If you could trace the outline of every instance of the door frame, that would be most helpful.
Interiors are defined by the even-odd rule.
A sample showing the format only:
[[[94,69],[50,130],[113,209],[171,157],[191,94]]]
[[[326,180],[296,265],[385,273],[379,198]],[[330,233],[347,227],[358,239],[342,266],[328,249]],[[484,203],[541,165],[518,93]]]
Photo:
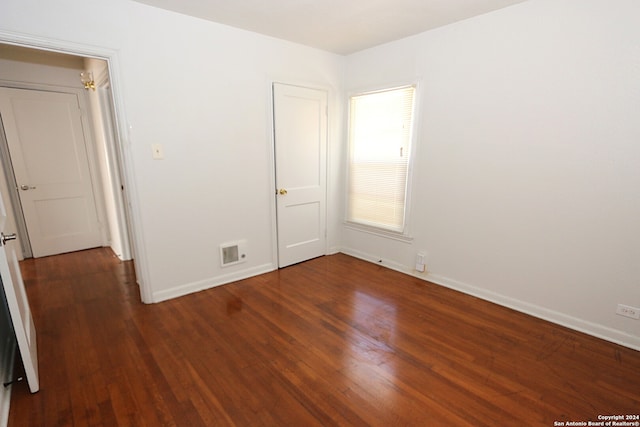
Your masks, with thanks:
[[[267,88],[268,110],[267,108],[268,120],[268,124],[267,129],[269,133],[268,139],[269,143],[268,151],[270,180],[269,180],[271,223],[272,247],[272,262],[275,269],[280,269],[277,215],[276,161],[275,150],[276,150],[275,135],[275,101],[273,88],[274,84],[280,84],[294,86],[323,91],[327,92],[327,121],[326,136],[325,187],[324,207],[325,213],[325,232],[324,253],[326,256],[329,252],[329,210],[328,206],[329,198],[329,181],[330,161],[330,153],[331,127],[329,117],[331,110],[332,89],[324,85],[297,81],[289,81],[285,79],[269,79]]]
[[[131,232],[132,250],[135,261],[134,265],[142,302],[147,303],[153,303],[153,295],[150,286],[147,254],[144,248],[141,230],[142,223],[139,208],[139,200],[134,177],[131,146],[126,124],[127,124],[120,73],[120,63],[117,51],[105,48],[54,39],[38,37],[4,31],[0,31],[0,43],[47,51],[73,55],[88,58],[93,58],[106,61],[110,79],[113,104],[114,128],[114,151],[116,155],[113,161],[119,165],[126,191],[122,193],[123,201],[130,222],[128,225]]]
[[[114,197],[117,211],[119,234],[126,237],[126,241],[121,241],[122,259],[127,260],[132,259],[131,238],[132,234],[131,225],[131,219],[125,205],[125,199],[122,193],[122,189],[124,181],[122,167],[122,161],[118,160],[120,155],[120,151],[116,149],[117,143],[116,128],[114,127],[115,119],[115,109],[111,92],[111,83],[109,79],[109,73],[107,68],[104,73],[96,77],[97,93],[99,104],[100,102],[104,134],[106,138],[105,143],[107,151],[106,160],[109,168],[113,175],[110,184],[112,185],[114,193],[120,196]]]

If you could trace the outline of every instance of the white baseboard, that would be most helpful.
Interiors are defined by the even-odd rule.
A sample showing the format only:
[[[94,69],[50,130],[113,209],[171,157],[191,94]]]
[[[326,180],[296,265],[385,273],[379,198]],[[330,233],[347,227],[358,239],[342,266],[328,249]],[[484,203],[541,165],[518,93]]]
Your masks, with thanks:
[[[262,265],[247,269],[241,270],[228,274],[214,277],[199,281],[181,285],[165,290],[154,292],[152,297],[154,303],[160,302],[179,297],[207,289],[237,281],[276,270],[277,266],[271,263],[267,263]]]
[[[489,301],[514,310],[590,335],[608,341],[640,351],[640,337],[636,336],[598,324],[564,314],[564,313],[552,310],[461,282],[440,275],[418,273],[411,268],[395,262],[378,258],[369,254],[343,247],[342,253],[367,261],[384,266],[420,279]]]
[[[328,248],[326,252],[326,255],[333,255],[339,253],[340,253],[342,248],[340,247],[333,246],[333,247]]]
[[[1,371],[0,376],[3,380],[2,382],[8,382],[13,380],[13,370],[15,361],[16,345],[16,341],[11,336],[7,341],[4,347],[5,351],[1,358],[4,362],[3,366],[0,366]],[[10,408],[12,388],[12,386],[4,387],[0,386],[0,427],[7,427]]]
[[[608,327],[571,316],[533,304],[479,288],[441,276],[428,274],[422,277],[415,274],[410,275],[447,287],[512,309],[577,331],[640,351],[640,337],[635,336]]]
[[[401,264],[396,262],[385,259],[380,258],[373,255],[356,250],[351,249],[347,248],[342,248],[340,252],[345,254],[351,256],[373,263],[407,274],[411,274],[409,269]]]

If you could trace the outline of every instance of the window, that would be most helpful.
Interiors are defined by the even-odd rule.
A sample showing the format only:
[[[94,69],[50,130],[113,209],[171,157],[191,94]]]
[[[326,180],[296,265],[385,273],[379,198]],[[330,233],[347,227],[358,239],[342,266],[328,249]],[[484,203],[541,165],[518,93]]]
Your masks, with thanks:
[[[350,149],[347,221],[401,233],[404,232],[410,146],[413,124],[415,85],[350,96],[349,145]]]

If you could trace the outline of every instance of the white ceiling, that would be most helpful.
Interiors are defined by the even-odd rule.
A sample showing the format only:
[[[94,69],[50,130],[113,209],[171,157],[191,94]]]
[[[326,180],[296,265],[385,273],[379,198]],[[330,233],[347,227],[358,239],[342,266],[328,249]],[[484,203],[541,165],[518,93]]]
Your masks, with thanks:
[[[348,54],[435,28],[525,1],[521,0],[136,0],[142,3],[251,31],[341,54]]]

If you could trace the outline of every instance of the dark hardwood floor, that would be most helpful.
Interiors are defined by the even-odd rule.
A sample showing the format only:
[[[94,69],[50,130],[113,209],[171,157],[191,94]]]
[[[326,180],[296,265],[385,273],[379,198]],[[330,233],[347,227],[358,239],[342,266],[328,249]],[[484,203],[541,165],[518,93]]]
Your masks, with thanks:
[[[555,422],[598,420],[598,415],[632,415],[640,413],[640,353],[344,255],[326,256],[267,274],[154,305],[141,304],[132,264],[119,262],[107,249],[99,249],[22,262],[22,268],[38,334],[41,390],[32,396],[24,382],[13,386],[9,426],[409,426],[553,426]]]

